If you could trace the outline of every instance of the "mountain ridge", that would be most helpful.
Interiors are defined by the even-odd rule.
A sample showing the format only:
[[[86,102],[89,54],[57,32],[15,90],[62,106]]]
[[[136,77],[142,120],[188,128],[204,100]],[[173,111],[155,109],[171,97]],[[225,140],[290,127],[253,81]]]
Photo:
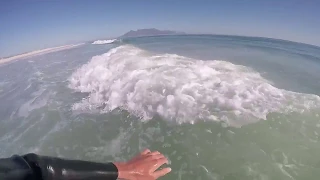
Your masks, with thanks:
[[[145,28],[147,29],[143,29],[131,30],[121,36],[120,37],[120,38],[137,37],[149,36],[166,35],[172,35],[187,34],[183,32],[179,32],[170,30],[159,30],[155,28]]]

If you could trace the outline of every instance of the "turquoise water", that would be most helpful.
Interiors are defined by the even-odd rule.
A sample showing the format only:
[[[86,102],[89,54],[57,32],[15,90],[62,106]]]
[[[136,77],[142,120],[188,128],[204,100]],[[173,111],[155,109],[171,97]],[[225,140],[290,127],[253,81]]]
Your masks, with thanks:
[[[111,44],[96,45],[88,44],[72,49],[29,58],[0,66],[0,157],[31,152],[48,155],[104,162],[126,160],[143,149],[148,148],[162,152],[169,158],[173,172],[162,179],[201,179],[234,180],[255,179],[259,180],[290,179],[318,179],[320,172],[319,144],[320,121],[320,48],[313,46],[274,39],[231,36],[185,35],[183,36],[165,36],[124,39]]]

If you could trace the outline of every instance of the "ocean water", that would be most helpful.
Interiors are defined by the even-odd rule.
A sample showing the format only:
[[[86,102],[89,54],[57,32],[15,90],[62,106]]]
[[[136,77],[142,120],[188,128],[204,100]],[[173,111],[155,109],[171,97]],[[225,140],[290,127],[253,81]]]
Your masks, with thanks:
[[[207,179],[222,180],[293,180],[308,180],[319,179],[320,173],[320,47],[274,39],[232,36],[193,35],[136,38],[116,40],[111,44],[87,44],[71,49],[24,59],[0,66],[0,157],[33,152],[45,155],[102,162],[113,161],[125,161],[145,148],[159,151],[167,156],[173,171],[162,179],[174,180],[181,179],[203,180]]]

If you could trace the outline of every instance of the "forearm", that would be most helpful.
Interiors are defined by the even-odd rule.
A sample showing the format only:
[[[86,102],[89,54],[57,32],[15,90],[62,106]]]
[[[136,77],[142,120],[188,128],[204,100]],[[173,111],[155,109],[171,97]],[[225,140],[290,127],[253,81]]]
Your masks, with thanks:
[[[33,154],[29,154],[22,156],[15,156],[11,158],[3,160],[0,160],[0,171],[4,177],[8,176],[7,179],[18,176],[20,178],[13,178],[19,180],[31,179],[42,180],[93,180],[91,179],[100,180],[113,180],[117,179],[118,175],[118,170],[116,166],[112,163],[97,163],[85,161],[73,160],[68,160],[57,158],[44,156],[40,156]],[[9,163],[12,167],[5,167]],[[3,162],[1,167],[1,161]]]

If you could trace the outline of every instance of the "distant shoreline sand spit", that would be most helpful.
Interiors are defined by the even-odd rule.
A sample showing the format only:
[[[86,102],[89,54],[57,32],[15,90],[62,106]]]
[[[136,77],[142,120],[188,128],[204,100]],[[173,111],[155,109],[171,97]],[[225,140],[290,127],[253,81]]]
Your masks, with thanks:
[[[30,52],[14,56],[6,58],[1,58],[0,60],[0,64],[6,63],[11,61],[20,59],[35,56],[45,54],[58,51],[69,49],[79,46],[84,44],[85,43],[82,43],[78,44],[67,45],[56,47],[43,49]]]

